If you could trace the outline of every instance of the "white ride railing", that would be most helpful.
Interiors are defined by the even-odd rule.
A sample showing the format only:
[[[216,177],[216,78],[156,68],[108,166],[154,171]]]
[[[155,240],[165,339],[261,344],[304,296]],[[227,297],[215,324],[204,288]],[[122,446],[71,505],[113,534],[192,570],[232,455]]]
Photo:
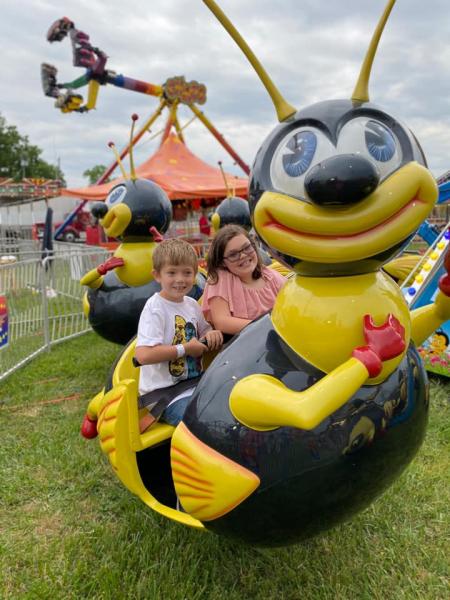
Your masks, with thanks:
[[[82,301],[84,290],[79,281],[83,274],[105,261],[109,254],[107,250],[95,247],[71,247],[67,244],[55,245],[55,250],[52,256],[42,258],[42,251],[30,250],[18,255],[5,255],[0,258],[0,381],[40,353],[49,349],[53,345],[91,330],[88,320],[83,314]]]

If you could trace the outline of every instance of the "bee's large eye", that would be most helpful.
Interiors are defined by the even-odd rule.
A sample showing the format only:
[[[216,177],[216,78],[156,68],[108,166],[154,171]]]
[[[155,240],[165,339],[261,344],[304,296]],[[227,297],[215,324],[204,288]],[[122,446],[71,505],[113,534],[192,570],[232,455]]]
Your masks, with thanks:
[[[372,161],[376,166],[380,174],[380,178],[384,178],[395,170],[402,163],[402,153],[400,144],[394,133],[383,123],[367,117],[359,117],[348,122],[344,125],[340,132],[337,148],[340,153],[357,154],[364,156]]]
[[[106,200],[106,204],[110,207],[122,201],[125,196],[127,192],[127,189],[125,185],[119,185],[113,189],[107,197]]]
[[[335,152],[333,145],[323,132],[315,128],[305,126],[291,132],[283,139],[274,153],[270,169],[270,174],[273,185],[279,191],[298,197],[304,197],[304,177],[309,168]]]
[[[395,153],[396,149],[395,139],[390,131],[386,127],[375,121],[370,121],[366,124],[365,135],[365,139],[367,148],[371,156],[379,162],[386,162],[391,160]]]
[[[282,162],[284,170],[290,177],[297,177],[304,174],[308,168],[310,166],[317,148],[317,138],[314,132],[310,131],[303,131],[292,136],[286,145],[286,149],[291,152],[282,155]]]

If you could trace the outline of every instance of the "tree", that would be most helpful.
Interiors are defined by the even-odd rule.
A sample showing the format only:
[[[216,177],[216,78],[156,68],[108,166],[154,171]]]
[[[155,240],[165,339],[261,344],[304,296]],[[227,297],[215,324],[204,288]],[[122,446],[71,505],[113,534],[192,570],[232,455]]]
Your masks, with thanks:
[[[28,137],[20,134],[15,126],[7,124],[5,118],[0,115],[0,176],[5,177],[9,177],[16,181],[20,181],[24,178],[33,178],[60,179],[65,186],[64,175],[59,167],[48,163],[41,158],[42,150],[37,146],[30,144]]]
[[[82,176],[88,178],[90,184],[95,184],[100,178],[106,170],[107,167],[103,165],[97,165],[89,169],[85,170]],[[107,178],[104,183],[110,182],[110,178]]]

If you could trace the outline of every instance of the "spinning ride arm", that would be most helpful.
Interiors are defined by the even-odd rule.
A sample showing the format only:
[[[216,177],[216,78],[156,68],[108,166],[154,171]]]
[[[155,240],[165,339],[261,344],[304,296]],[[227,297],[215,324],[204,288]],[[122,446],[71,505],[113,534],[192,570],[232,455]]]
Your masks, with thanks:
[[[171,108],[171,126],[174,125],[182,140],[181,128],[176,115],[176,109],[179,104],[187,105],[242,169],[247,175],[251,172],[249,167],[226,141],[197,106],[206,103],[206,87],[196,81],[187,81],[181,76],[169,78],[162,86],[124,76],[106,69],[107,55],[100,49],[91,45],[88,34],[76,29],[74,24],[67,16],[54,22],[47,35],[48,42],[62,41],[68,34],[71,40],[73,53],[73,65],[77,67],[86,67],[86,73],[71,82],[57,83],[57,68],[44,62],[41,66],[41,77],[44,94],[56,99],[55,104],[63,113],[76,112],[86,112],[96,107],[97,97],[101,85],[111,84],[124,89],[153,96],[160,97],[162,102],[158,116],[165,105]],[[82,96],[73,91],[88,85],[88,97],[85,104]]]
[[[83,67],[87,69],[84,75],[70,82],[62,83],[57,83],[57,69],[53,66],[45,63],[41,64],[41,75],[43,90],[45,95],[56,98],[55,106],[65,113],[70,112],[85,112],[95,108],[100,85],[110,84],[127,89],[154,96],[162,96],[163,92],[162,86],[152,84],[119,75],[112,71],[106,70],[107,55],[97,47],[92,46],[86,33],[76,29],[74,24],[67,16],[54,22],[47,34],[48,42],[62,41],[68,34],[71,40],[73,55],[73,65],[77,67]],[[83,96],[72,91],[88,84],[88,96],[86,104],[83,104]]]
[[[240,157],[226,141],[223,137],[215,128],[212,124],[207,118],[202,111],[201,111],[193,104],[189,105],[189,107],[192,111],[212,134],[242,169],[248,176],[250,173],[250,168]]]

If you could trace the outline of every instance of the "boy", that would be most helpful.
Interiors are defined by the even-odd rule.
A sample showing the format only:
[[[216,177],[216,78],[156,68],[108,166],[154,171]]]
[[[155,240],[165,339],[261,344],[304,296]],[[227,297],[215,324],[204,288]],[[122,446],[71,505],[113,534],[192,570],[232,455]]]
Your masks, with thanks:
[[[155,416],[150,413],[141,419],[140,424],[141,433],[151,426],[158,416],[158,409],[162,420],[176,426],[181,420],[202,370],[201,357],[206,350],[215,350],[221,347],[223,340],[221,332],[213,329],[203,316],[200,306],[195,300],[187,296],[194,283],[198,268],[197,256],[194,250],[186,241],[175,239],[162,241],[155,249],[153,255],[153,274],[155,279],[161,286],[161,291],[155,294],[146,302],[139,321],[135,357],[141,365],[139,383],[140,401],[154,411]],[[177,383],[193,379],[192,385],[188,382],[169,389]],[[201,343],[199,339],[204,339],[206,343]]]

